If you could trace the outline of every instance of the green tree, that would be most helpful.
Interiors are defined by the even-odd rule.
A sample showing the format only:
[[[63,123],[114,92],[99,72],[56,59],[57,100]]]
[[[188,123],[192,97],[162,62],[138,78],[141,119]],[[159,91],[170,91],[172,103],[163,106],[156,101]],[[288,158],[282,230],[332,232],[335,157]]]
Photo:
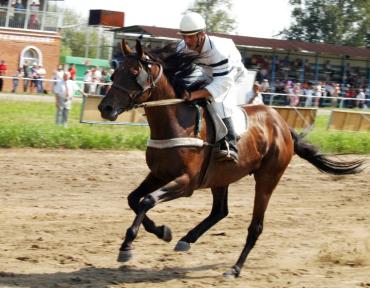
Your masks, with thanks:
[[[321,42],[358,47],[370,47],[370,0],[328,0],[324,1],[320,0],[289,0],[290,4],[293,6],[292,15],[293,22],[289,28],[279,32],[285,39],[306,41],[316,43]]]
[[[234,32],[236,28],[237,24],[234,18],[230,15],[232,7],[232,0],[196,0],[188,10],[199,13],[204,17],[207,27],[207,31],[212,32],[222,32],[227,33]]]
[[[92,58],[96,58],[97,53],[98,33],[95,28],[88,28],[87,23],[87,19],[77,13],[73,10],[69,9],[65,9],[63,13],[63,27],[66,27],[61,29],[62,42],[61,49],[61,56],[68,56],[85,57],[85,53],[86,45],[88,46],[88,57]],[[107,59],[109,58],[109,52],[108,41],[104,36],[102,42],[101,40],[102,49],[100,58]]]

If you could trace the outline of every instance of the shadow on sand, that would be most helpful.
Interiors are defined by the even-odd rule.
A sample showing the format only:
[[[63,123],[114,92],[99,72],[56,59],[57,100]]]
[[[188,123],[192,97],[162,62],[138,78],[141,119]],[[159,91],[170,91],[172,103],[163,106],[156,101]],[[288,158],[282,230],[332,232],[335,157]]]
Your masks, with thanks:
[[[118,268],[103,268],[89,267],[83,268],[77,271],[69,272],[65,272],[30,274],[20,274],[5,272],[0,272],[0,287],[25,287],[50,288],[81,287],[99,288],[128,283],[141,283],[145,282],[152,283],[157,283],[166,282],[175,279],[205,279],[209,276],[205,274],[198,277],[188,276],[188,272],[192,272],[217,269],[225,264],[216,264],[214,265],[207,265],[184,268],[176,267],[167,267],[160,270],[148,269],[139,269],[127,266],[122,266]]]

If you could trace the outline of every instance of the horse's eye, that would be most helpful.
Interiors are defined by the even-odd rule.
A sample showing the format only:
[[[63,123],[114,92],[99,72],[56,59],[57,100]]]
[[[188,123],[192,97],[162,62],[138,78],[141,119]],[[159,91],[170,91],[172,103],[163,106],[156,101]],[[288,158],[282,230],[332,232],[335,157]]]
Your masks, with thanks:
[[[130,73],[134,76],[136,77],[139,73],[139,69],[134,68],[130,68]]]

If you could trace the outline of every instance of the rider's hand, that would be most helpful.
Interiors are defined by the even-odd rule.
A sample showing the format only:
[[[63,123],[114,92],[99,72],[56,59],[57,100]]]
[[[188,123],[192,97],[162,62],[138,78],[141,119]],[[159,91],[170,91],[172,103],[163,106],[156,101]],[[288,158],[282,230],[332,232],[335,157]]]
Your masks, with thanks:
[[[191,101],[191,92],[187,91],[185,91],[183,95],[183,99],[186,101]]]

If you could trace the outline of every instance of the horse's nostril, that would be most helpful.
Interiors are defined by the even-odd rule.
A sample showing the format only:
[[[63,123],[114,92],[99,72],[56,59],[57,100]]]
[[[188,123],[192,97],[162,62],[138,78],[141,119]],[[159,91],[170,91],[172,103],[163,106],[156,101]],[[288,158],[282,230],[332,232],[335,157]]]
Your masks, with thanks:
[[[109,105],[105,105],[107,106],[103,106],[101,111],[102,111],[106,113],[111,113],[113,111],[113,107]]]

